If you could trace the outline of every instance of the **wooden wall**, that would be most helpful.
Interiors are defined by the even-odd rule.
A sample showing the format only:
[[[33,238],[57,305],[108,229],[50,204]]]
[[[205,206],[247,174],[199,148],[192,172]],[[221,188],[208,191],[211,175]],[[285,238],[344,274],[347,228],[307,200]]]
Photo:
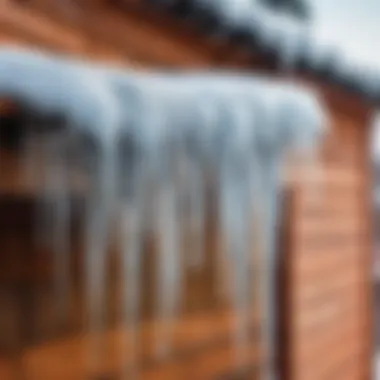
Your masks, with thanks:
[[[288,289],[289,335],[288,378],[292,380],[356,380],[369,378],[371,334],[370,304],[371,288],[370,262],[372,253],[371,226],[371,212],[369,206],[369,177],[366,121],[348,113],[344,114],[332,109],[332,132],[325,145],[323,161],[323,178],[314,178],[318,191],[311,190],[308,183],[300,186],[293,193],[291,209],[293,223],[290,233],[290,245],[287,258],[288,272]]]

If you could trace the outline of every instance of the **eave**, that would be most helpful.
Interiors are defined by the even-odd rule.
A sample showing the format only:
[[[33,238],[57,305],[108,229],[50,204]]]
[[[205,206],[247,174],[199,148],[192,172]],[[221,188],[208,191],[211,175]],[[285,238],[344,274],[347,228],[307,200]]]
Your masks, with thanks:
[[[138,67],[153,67],[166,70],[185,69],[213,69],[217,68],[260,72],[281,77],[293,77],[297,80],[304,81],[323,92],[330,105],[340,112],[362,120],[367,120],[373,109],[373,103],[362,96],[327,78],[321,77],[316,73],[307,70],[294,72],[280,70],[278,59],[272,54],[265,54],[258,49],[241,45],[230,39],[215,38],[205,35],[191,22],[177,19],[169,13],[161,11],[143,1],[125,1],[121,6],[115,2],[91,2],[74,11],[70,9],[63,10],[56,3],[45,0],[36,0],[22,4],[8,1],[0,5],[0,31],[16,37],[29,44],[60,52],[93,58],[103,61]]]

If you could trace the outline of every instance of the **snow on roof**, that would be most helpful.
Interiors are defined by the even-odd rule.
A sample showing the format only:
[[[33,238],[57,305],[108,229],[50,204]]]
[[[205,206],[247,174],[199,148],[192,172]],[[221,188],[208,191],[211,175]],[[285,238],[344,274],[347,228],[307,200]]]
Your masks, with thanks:
[[[250,0],[193,0],[189,2],[195,11],[212,13],[220,24],[214,27],[225,29],[225,34],[232,33],[237,30],[243,31],[252,38],[252,42],[258,45],[259,49],[274,52],[277,58],[284,68],[292,69],[306,68],[313,73],[322,75],[326,79],[334,81],[365,96],[370,100],[378,100],[380,96],[380,70],[355,64],[355,59],[344,54],[339,46],[328,45],[320,39],[310,23],[272,9],[256,1]]]

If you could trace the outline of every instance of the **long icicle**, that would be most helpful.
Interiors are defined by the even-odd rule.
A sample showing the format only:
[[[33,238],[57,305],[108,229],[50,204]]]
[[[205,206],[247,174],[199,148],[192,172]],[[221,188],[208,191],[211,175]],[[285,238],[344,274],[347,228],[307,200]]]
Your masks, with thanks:
[[[89,173],[91,187],[88,194],[86,215],[85,280],[86,317],[88,337],[86,342],[87,368],[91,375],[97,376],[98,367],[101,361],[102,336],[104,332],[105,280],[107,252],[111,220],[117,198],[117,138],[121,123],[121,115],[118,101],[102,82],[96,82],[90,72],[88,78],[93,81],[88,83],[88,94],[93,124],[83,126],[90,129],[81,132],[94,139],[93,154]]]
[[[143,128],[145,149],[144,153],[147,157],[144,170],[148,170],[148,175],[152,180],[152,185],[156,190],[153,203],[155,212],[154,218],[157,241],[157,289],[156,306],[158,322],[157,326],[155,346],[157,356],[162,358],[170,354],[171,347],[170,343],[173,324],[179,310],[183,281],[183,271],[182,258],[179,251],[180,245],[179,211],[178,160],[180,156],[180,141],[179,136],[182,132],[176,123],[178,114],[175,104],[182,108],[183,99],[179,96],[175,97],[173,92],[162,89],[157,99],[154,91],[147,96],[143,95]]]
[[[87,301],[86,315],[88,336],[87,335],[88,359],[87,365],[91,376],[99,376],[99,362],[102,355],[100,351],[103,346],[104,309],[105,293],[105,271],[109,232],[110,212],[113,208],[112,201],[112,195],[115,178],[114,173],[115,169],[114,148],[105,143],[95,160],[93,171],[91,175],[91,187],[88,202],[87,200],[86,241],[85,266],[86,270],[85,296]]]
[[[249,309],[248,294],[250,281],[249,270],[249,259],[247,246],[248,238],[247,211],[247,199],[244,193],[243,183],[236,184],[231,181],[233,177],[230,172],[222,182],[222,200],[223,208],[221,217],[224,221],[223,233],[226,244],[227,255],[226,260],[229,264],[229,267],[233,269],[231,285],[233,285],[233,291],[231,295],[234,300],[236,315],[235,328],[236,360],[239,367],[248,343],[248,307]]]
[[[187,153],[186,157],[188,166],[187,187],[185,191],[189,196],[190,210],[189,215],[189,230],[192,240],[191,248],[195,248],[191,251],[188,259],[191,267],[199,268],[203,265],[205,260],[206,212],[207,188],[210,176],[215,175],[215,170],[219,167],[220,157],[218,150],[219,146],[217,138],[218,129],[224,121],[221,120],[222,116],[220,111],[225,104],[220,99],[207,91],[199,91],[196,99],[193,100],[194,108],[191,108],[192,114],[190,126],[190,130],[187,136],[190,143],[184,151]]]
[[[197,133],[196,128],[192,132],[193,138],[190,137],[185,143],[184,152],[181,156],[184,162],[185,168],[185,176],[184,183],[185,187],[183,190],[185,197],[187,215],[185,215],[186,225],[184,231],[186,238],[186,260],[191,268],[200,268],[204,261],[204,240],[205,218],[205,199],[203,159],[200,149],[199,143],[194,135]]]
[[[36,217],[35,221],[36,225],[36,243],[45,249],[50,246],[51,226],[52,217],[51,212],[51,203],[49,191],[49,182],[48,175],[50,162],[49,151],[49,139],[45,136],[40,136],[40,143],[38,147],[39,152],[38,155],[38,161],[35,161],[40,168],[36,168],[42,170],[41,176],[42,184],[42,190],[36,204]],[[28,170],[31,170],[29,166]]]
[[[276,170],[279,163],[271,157],[261,157],[260,160],[265,170],[261,170],[261,181],[260,204],[262,205],[260,214],[260,225],[263,227],[256,233],[262,236],[259,246],[261,256],[260,263],[260,278],[261,284],[260,289],[261,311],[262,341],[265,354],[265,364],[263,370],[263,380],[272,380],[277,379],[275,364],[275,359],[276,307],[275,298],[276,292],[275,288],[276,262],[274,247],[276,235],[275,232],[275,222],[277,206],[278,185],[276,175]]]
[[[115,83],[111,83],[119,100],[121,108],[122,127],[120,131],[120,141],[118,148],[119,187],[121,207],[119,214],[121,227],[119,240],[120,244],[120,290],[121,320],[120,348],[121,368],[120,378],[126,380],[139,378],[138,357],[139,348],[138,333],[138,324],[140,315],[141,281],[141,270],[143,238],[149,229],[150,225],[149,215],[152,190],[149,181],[149,159],[146,134],[151,121],[148,114],[143,112],[145,101],[141,88],[136,88],[133,81],[127,76],[121,79],[117,74]],[[144,117],[148,117],[148,122]]]
[[[166,357],[170,352],[170,347],[171,335],[174,320],[178,312],[182,285],[182,278],[183,272],[181,256],[179,252],[178,199],[178,188],[176,184],[176,167],[178,155],[178,142],[169,135],[160,137],[163,139],[156,154],[161,156],[157,173],[157,187],[158,196],[156,199],[156,229],[158,236],[158,245],[157,249],[158,257],[158,292],[157,297],[158,325],[156,347],[158,357]]]
[[[221,178],[220,187],[221,197],[220,201],[222,232],[226,246],[227,261],[231,264],[233,271],[232,285],[234,290],[232,294],[234,301],[236,313],[235,329],[236,355],[236,361],[239,368],[243,369],[241,365],[247,350],[249,343],[249,286],[251,282],[249,246],[249,241],[251,221],[250,202],[250,155],[253,132],[253,117],[241,98],[238,102],[229,101],[229,111],[226,125],[230,132],[224,137],[224,151],[222,155]]]
[[[157,355],[163,355],[168,354],[171,324],[177,312],[181,290],[182,274],[181,259],[178,251],[179,247],[178,213],[177,200],[178,188],[175,183],[176,177],[175,173],[178,155],[178,139],[179,129],[174,127],[177,119],[172,113],[176,114],[176,105],[182,106],[182,98],[177,93],[167,89],[158,83],[157,88],[148,81],[140,79],[136,81],[126,77],[118,96],[128,98],[133,107],[136,118],[132,117],[129,123],[135,131],[141,144],[143,159],[142,169],[145,177],[149,183],[146,190],[148,194],[153,196],[154,220],[154,226],[158,242],[157,249],[157,282],[157,310],[159,322],[156,332]],[[116,75],[116,89],[120,84],[120,78]],[[146,223],[151,224],[144,218],[142,227],[146,228]],[[146,204],[144,212],[146,213]]]
[[[126,146],[121,147],[128,152],[121,152],[121,159],[119,163],[121,170],[122,203],[121,218],[121,272],[121,294],[122,316],[121,351],[122,366],[121,379],[137,379],[139,374],[137,365],[138,353],[138,319],[140,315],[140,299],[142,247],[144,203],[147,199],[144,187],[147,176],[141,155],[141,144],[139,144],[128,136]]]
[[[122,269],[121,293],[122,297],[122,317],[123,321],[122,330],[122,345],[121,349],[122,369],[121,379],[134,379],[138,377],[137,358],[138,348],[138,324],[139,312],[140,284],[141,258],[142,251],[141,248],[142,239],[141,222],[141,208],[137,203],[122,205],[122,218],[123,248],[121,253],[122,261],[121,269]]]
[[[51,246],[53,253],[54,271],[55,275],[54,284],[54,294],[56,302],[56,322],[59,328],[64,328],[68,321],[68,316],[70,305],[69,299],[70,295],[70,262],[69,258],[70,248],[69,240],[70,218],[68,168],[65,156],[65,151],[67,139],[65,133],[57,133],[49,138],[47,149],[47,171],[44,176],[47,176],[47,194],[49,205],[52,227]]]
[[[47,172],[47,167],[49,164],[49,160],[47,156],[47,144],[46,137],[38,134],[35,130],[37,126],[33,123],[28,125],[28,127],[23,148],[23,155],[21,159],[25,181],[25,185],[32,193],[35,188],[39,190],[37,200],[36,205],[35,225],[34,230],[37,245],[46,249],[47,243],[47,238],[50,224],[49,219],[48,196],[46,196]],[[42,185],[42,189],[38,188]]]
[[[158,238],[159,242],[158,249],[159,253],[158,260],[158,270],[159,274],[158,295],[157,299],[158,307],[158,328],[156,341],[157,353],[159,357],[164,357],[170,353],[170,337],[174,320],[178,306],[178,287],[181,280],[180,275],[181,270],[178,268],[180,259],[178,249],[178,235],[176,219],[175,194],[175,190],[171,183],[158,189],[159,193],[159,201],[157,217],[158,217]]]

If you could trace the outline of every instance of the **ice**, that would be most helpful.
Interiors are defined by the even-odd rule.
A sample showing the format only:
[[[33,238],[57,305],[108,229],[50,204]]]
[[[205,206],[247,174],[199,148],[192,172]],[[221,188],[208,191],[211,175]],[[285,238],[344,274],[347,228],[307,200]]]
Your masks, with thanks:
[[[221,234],[225,249],[221,261],[227,263],[232,275],[229,293],[238,317],[235,332],[237,359],[240,351],[248,342],[252,282],[259,282],[251,274],[260,269],[259,295],[264,318],[262,328],[264,342],[268,349],[269,362],[273,367],[275,342],[275,276],[278,259],[276,245],[279,217],[281,210],[282,176],[288,156],[296,152],[300,158],[318,159],[317,148],[325,133],[326,119],[322,103],[313,92],[285,81],[226,72],[158,73],[141,73],[119,70],[36,53],[0,50],[0,94],[19,97],[42,114],[53,112],[63,114],[68,121],[70,136],[75,140],[86,138],[94,142],[89,149],[78,152],[77,168],[83,171],[89,183],[86,195],[85,293],[88,341],[88,370],[95,375],[101,361],[102,333],[104,329],[105,280],[111,224],[118,209],[121,229],[120,249],[122,328],[121,355],[131,355],[123,370],[138,375],[137,369],[139,302],[144,281],[140,274],[141,268],[143,232],[153,226],[157,244],[157,272],[156,317],[159,321],[156,333],[156,349],[160,356],[170,354],[173,325],[181,309],[183,278],[189,265],[202,265],[206,212],[205,185],[211,172],[217,178]],[[49,192],[43,196],[51,199],[54,232],[57,294],[61,300],[67,288],[69,195],[68,164],[61,160],[66,140],[55,137],[48,142],[46,156],[52,161],[46,166]],[[277,26],[267,26],[269,42],[283,50],[287,63],[298,50],[298,42],[293,45],[290,34],[299,30],[281,21]],[[196,248],[188,259],[181,251],[180,238],[184,231],[193,234]],[[318,170],[313,170],[308,178],[309,163],[301,173],[307,182],[314,180]],[[185,198],[189,200],[190,208],[186,216],[181,215],[181,202]],[[150,204],[148,210],[154,217],[154,223],[147,225],[145,204]],[[242,2],[234,11],[238,15],[249,3]],[[259,257],[260,268],[255,268],[256,262],[253,255]],[[274,378],[273,368],[268,368],[269,378]],[[41,83],[35,79],[43,75]]]

